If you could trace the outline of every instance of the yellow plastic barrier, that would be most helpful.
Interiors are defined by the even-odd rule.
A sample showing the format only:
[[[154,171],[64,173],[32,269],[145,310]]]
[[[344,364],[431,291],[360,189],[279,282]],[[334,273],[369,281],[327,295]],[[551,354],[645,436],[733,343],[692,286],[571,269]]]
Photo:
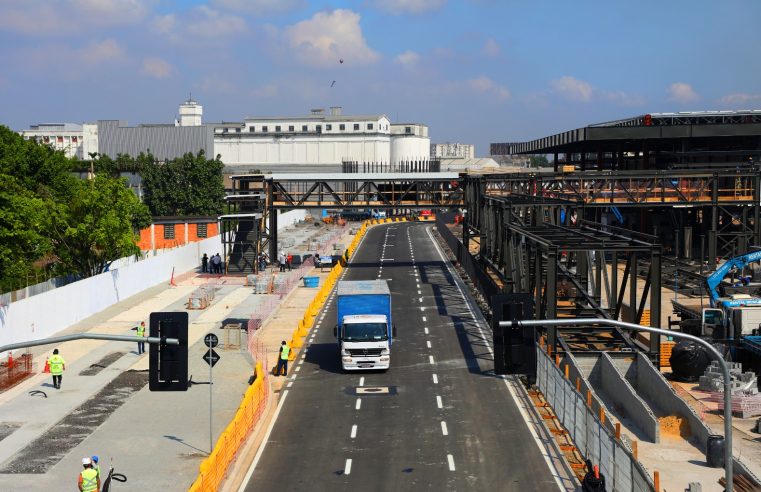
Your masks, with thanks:
[[[257,363],[255,370],[256,378],[253,384],[248,388],[234,417],[219,437],[211,453],[199,466],[199,475],[189,489],[190,492],[215,492],[224,478],[229,466],[248,435],[255,426],[263,411],[267,396],[267,389],[264,385],[264,375],[261,363]]]

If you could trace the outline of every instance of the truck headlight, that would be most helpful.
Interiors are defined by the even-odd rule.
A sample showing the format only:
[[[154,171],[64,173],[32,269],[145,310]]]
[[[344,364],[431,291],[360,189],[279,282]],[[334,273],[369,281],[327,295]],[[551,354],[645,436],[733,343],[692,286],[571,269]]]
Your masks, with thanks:
[[[388,356],[390,353],[389,349],[385,348],[383,350],[382,348],[380,355],[384,356]]]
[[[342,349],[341,351],[341,355],[344,356],[350,356],[350,354],[347,349]]]

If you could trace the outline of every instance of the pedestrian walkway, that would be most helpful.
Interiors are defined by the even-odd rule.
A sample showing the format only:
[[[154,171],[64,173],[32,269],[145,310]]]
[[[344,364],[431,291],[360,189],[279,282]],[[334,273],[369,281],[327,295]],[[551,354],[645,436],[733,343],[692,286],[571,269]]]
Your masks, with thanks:
[[[186,490],[197,476],[199,464],[209,453],[209,369],[202,357],[206,350],[202,337],[212,331],[224,342],[223,323],[245,321],[265,298],[276,297],[258,295],[237,279],[214,279],[215,298],[206,310],[189,310],[189,374],[193,383],[187,392],[149,392],[147,386],[148,355],[138,356],[136,343],[85,340],[60,344],[58,348],[67,362],[61,390],[53,389],[50,374],[39,374],[0,395],[0,490],[38,490],[75,482],[84,456],[99,454],[104,475],[112,462],[116,472],[127,476],[127,484],[114,483],[111,490]],[[58,335],[87,331],[98,333],[135,335],[130,329],[156,311],[186,311],[188,296],[202,283],[211,280],[192,275],[180,277],[176,287],[164,285],[149,289],[78,323]],[[254,362],[248,351],[244,322],[240,348],[230,350],[216,349],[222,359],[214,366],[212,432],[214,442],[233,416],[248,385]],[[304,287],[302,281],[281,300],[280,310],[276,310],[256,333],[262,346],[271,348],[270,368],[281,339],[288,339],[317,290]],[[52,353],[53,345],[34,349],[42,368],[45,354]],[[304,274],[326,277],[328,273],[322,274],[305,269]]]

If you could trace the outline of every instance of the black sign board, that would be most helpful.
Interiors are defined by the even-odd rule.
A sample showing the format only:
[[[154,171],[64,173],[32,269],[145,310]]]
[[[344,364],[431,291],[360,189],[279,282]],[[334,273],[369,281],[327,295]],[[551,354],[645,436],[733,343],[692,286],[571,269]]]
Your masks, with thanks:
[[[220,360],[220,356],[212,349],[210,348],[203,357],[204,360],[212,367]]]
[[[210,348],[215,348],[218,344],[218,338],[215,334],[211,333],[210,333],[205,336],[204,341],[205,345]]]

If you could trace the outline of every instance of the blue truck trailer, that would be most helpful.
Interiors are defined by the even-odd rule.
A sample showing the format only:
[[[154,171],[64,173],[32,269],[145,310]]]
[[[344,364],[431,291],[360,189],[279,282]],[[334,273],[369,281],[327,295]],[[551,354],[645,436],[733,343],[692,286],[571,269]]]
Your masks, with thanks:
[[[342,366],[344,370],[380,369],[385,370],[390,367],[392,338],[395,334],[392,318],[391,295],[386,280],[370,280],[366,281],[339,281],[337,288],[337,324],[333,333],[337,337]]]

